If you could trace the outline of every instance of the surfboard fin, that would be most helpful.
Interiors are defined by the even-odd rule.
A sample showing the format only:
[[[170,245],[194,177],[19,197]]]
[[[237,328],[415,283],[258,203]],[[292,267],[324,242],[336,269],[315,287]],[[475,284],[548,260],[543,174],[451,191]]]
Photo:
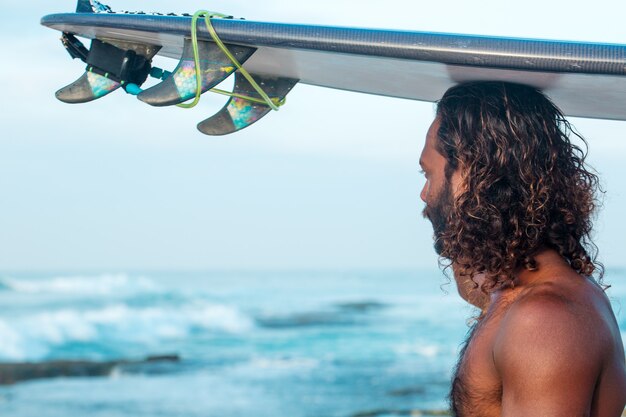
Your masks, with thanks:
[[[266,104],[257,103],[243,98],[232,96],[224,107],[217,113],[211,117],[199,123],[197,127],[199,131],[207,135],[218,136],[229,134],[245,128],[256,122],[270,112],[271,108]],[[296,79],[269,77],[252,74],[250,74],[268,96],[282,100],[298,82]],[[235,76],[234,94],[247,96],[257,98],[261,97],[244,76],[236,71]]]
[[[93,72],[85,72],[79,79],[67,86],[61,89],[56,92],[56,98],[63,102],[72,104],[89,102],[102,97],[118,89],[121,85],[120,83]]]
[[[154,106],[166,106],[182,103],[195,97],[197,85],[193,46],[191,39],[185,38],[183,54],[176,68],[169,77],[162,82],[141,92],[138,97],[141,101]],[[200,58],[200,71],[202,83],[201,88],[202,93],[206,92],[227,78],[236,68],[228,57],[220,49],[215,43],[206,41],[198,41],[198,50]],[[233,45],[227,45],[230,51],[240,63],[244,63],[256,50],[255,48]]]
[[[76,13],[103,13],[101,12],[111,13],[112,11],[110,7],[106,5],[102,4],[96,0],[78,0],[76,9]]]
[[[98,99],[114,91],[128,83],[140,85],[145,81],[151,69],[151,60],[158,51],[159,47],[149,45],[132,43],[121,41],[107,43],[97,39],[92,40],[91,48],[89,52],[73,35],[64,34],[62,40],[70,55],[74,58],[79,58],[87,63],[87,70],[79,79],[56,92],[56,97],[61,101],[68,103],[84,103]]]

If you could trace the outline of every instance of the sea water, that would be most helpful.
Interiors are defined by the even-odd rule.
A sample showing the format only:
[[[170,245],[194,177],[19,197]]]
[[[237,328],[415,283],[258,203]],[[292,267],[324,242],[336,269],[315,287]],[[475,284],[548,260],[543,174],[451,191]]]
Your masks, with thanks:
[[[0,414],[15,417],[90,416],[113,417],[124,416],[169,417],[180,416],[331,417],[411,415],[428,415],[428,410],[445,410],[452,368],[475,311],[460,300],[454,287],[437,271],[380,271],[185,272],[57,274],[0,274],[0,362],[17,362],[63,360],[140,360],[150,355],[178,354],[181,362],[114,368],[109,376],[34,380],[0,388]],[[626,271],[608,270],[605,280],[614,286],[608,291],[625,337],[626,333]]]

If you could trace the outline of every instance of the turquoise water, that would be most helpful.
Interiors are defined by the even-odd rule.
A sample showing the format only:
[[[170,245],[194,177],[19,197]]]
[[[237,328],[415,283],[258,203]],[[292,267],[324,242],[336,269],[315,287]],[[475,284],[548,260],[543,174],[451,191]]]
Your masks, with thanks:
[[[450,372],[468,328],[466,322],[475,312],[461,301],[454,288],[438,271],[380,271],[372,272],[257,272],[73,274],[0,274],[0,362],[13,362],[73,359],[106,360],[143,358],[149,355],[179,354],[182,362],[116,368],[108,377],[37,380],[0,388],[0,415],[25,416],[208,416],[351,416],[376,411],[380,417],[396,411],[445,409]],[[626,305],[625,272],[609,271],[606,278],[614,286],[609,292],[625,336],[626,315],[620,306]]]

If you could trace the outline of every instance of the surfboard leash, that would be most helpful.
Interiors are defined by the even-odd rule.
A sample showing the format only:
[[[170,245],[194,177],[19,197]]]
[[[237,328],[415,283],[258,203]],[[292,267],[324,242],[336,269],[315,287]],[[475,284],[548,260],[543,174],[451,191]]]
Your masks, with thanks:
[[[208,90],[218,94],[244,99],[253,102],[268,105],[273,111],[278,111],[281,106],[285,104],[286,98],[270,98],[249,73],[239,62],[222,41],[212,25],[211,18],[226,18],[230,16],[219,13],[203,10],[198,10],[192,17],[191,30],[191,34],[194,57],[196,82],[196,94],[194,100],[187,104],[183,103],[176,105],[182,108],[192,108],[196,106],[200,100],[202,83],[200,71],[197,70],[200,68],[200,60],[198,44],[198,19],[203,18],[207,29],[213,40],[219,48],[229,59],[246,79],[259,95],[261,99],[214,88]]]

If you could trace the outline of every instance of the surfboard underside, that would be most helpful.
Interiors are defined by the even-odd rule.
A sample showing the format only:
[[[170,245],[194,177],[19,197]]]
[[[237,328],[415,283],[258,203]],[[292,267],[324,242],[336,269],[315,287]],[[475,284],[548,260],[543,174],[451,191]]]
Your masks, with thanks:
[[[496,80],[522,83],[540,88],[569,116],[622,120],[626,119],[626,46],[455,35],[280,24],[214,19],[214,25],[223,41],[258,48],[244,66],[250,72],[263,75],[296,79],[305,84],[414,100],[437,101],[449,87],[461,82],[480,80]],[[189,37],[190,21],[189,17],[71,13],[45,16],[41,23],[57,30],[102,40],[120,40],[159,46],[159,55],[180,59],[185,37]],[[201,29],[200,38],[210,40],[210,35]]]

